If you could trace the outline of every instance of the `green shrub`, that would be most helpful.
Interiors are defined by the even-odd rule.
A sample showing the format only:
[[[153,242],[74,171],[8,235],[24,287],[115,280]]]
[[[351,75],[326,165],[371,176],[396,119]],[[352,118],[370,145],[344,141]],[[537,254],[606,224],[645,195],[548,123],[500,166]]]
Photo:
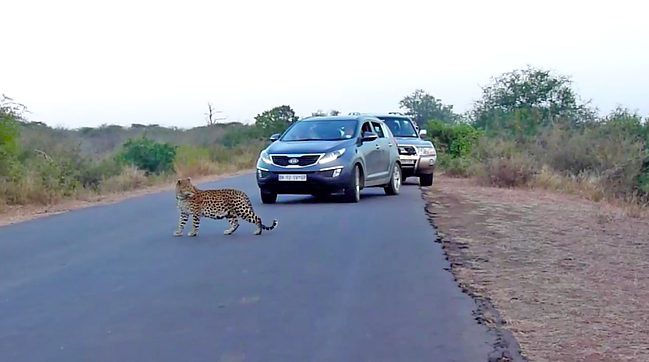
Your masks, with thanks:
[[[157,174],[173,170],[173,165],[176,154],[177,146],[167,143],[159,143],[145,137],[137,139],[129,139],[122,147],[122,151],[117,155],[117,159],[122,162],[136,167],[147,172]]]
[[[0,100],[0,177],[5,176],[11,176],[12,170],[16,167],[17,157],[19,150],[18,139],[19,141],[19,135],[18,120],[20,119],[20,115],[16,112],[16,108],[8,99],[3,96]]]
[[[471,154],[473,148],[481,137],[482,133],[478,130],[469,124],[463,123],[458,123],[450,124],[433,120],[428,123],[428,134],[437,148],[441,153],[445,153],[453,157],[466,158]]]
[[[638,180],[638,187],[639,191],[645,195],[645,198],[649,193],[649,167],[646,169],[639,175]]]

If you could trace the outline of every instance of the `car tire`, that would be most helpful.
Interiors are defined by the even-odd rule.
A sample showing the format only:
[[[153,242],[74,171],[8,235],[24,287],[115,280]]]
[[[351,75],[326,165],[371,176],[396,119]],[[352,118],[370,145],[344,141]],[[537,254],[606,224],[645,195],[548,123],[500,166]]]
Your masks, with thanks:
[[[277,198],[277,194],[269,191],[263,190],[261,190],[260,193],[262,201],[265,204],[273,204],[276,202]]]
[[[385,193],[388,195],[399,195],[400,189],[402,182],[402,174],[400,166],[397,162],[392,171],[388,185],[384,187]]]
[[[348,185],[344,191],[344,197],[345,201],[352,203],[356,203],[360,201],[360,197],[361,173],[358,165],[355,165],[353,169],[351,178]]]
[[[433,183],[434,176],[432,173],[427,175],[426,174],[422,175],[419,177],[420,181],[420,186],[431,186]]]

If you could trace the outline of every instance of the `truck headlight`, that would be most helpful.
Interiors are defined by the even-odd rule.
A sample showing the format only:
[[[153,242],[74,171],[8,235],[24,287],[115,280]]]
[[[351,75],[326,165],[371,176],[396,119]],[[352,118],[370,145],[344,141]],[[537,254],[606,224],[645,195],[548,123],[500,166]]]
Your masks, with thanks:
[[[420,155],[425,156],[436,156],[436,150],[432,147],[423,147],[418,149]]]

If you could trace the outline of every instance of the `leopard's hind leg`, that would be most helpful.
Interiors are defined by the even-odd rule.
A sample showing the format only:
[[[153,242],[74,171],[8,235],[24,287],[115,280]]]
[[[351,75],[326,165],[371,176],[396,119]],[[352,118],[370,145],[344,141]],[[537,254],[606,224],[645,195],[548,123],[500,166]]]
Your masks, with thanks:
[[[259,236],[262,232],[262,223],[260,218],[252,212],[249,212],[243,217],[246,221],[255,225],[256,227],[254,234]]]
[[[230,235],[235,232],[238,229],[239,225],[238,218],[236,215],[228,215],[227,219],[230,225],[230,228],[226,229],[224,232],[225,235]]]

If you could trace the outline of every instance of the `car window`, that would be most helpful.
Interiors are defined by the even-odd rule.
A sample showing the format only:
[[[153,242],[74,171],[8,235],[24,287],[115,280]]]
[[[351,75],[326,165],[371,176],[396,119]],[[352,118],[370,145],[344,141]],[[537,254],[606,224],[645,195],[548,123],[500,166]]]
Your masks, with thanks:
[[[288,129],[281,138],[282,141],[319,141],[348,139],[353,138],[358,123],[354,120],[324,120],[320,121],[300,121]]]
[[[416,130],[408,119],[399,117],[380,117],[383,121],[390,129],[390,130],[395,137],[419,137]]]
[[[374,132],[380,137],[378,138],[385,138],[385,135],[380,123],[376,122],[372,122],[373,128],[374,128]]]
[[[363,133],[366,132],[372,132],[372,129],[369,122],[365,122],[362,127],[362,131]]]
[[[390,129],[389,128],[386,124],[382,124],[381,127],[383,130],[386,137],[388,137],[392,138],[393,136]]]

